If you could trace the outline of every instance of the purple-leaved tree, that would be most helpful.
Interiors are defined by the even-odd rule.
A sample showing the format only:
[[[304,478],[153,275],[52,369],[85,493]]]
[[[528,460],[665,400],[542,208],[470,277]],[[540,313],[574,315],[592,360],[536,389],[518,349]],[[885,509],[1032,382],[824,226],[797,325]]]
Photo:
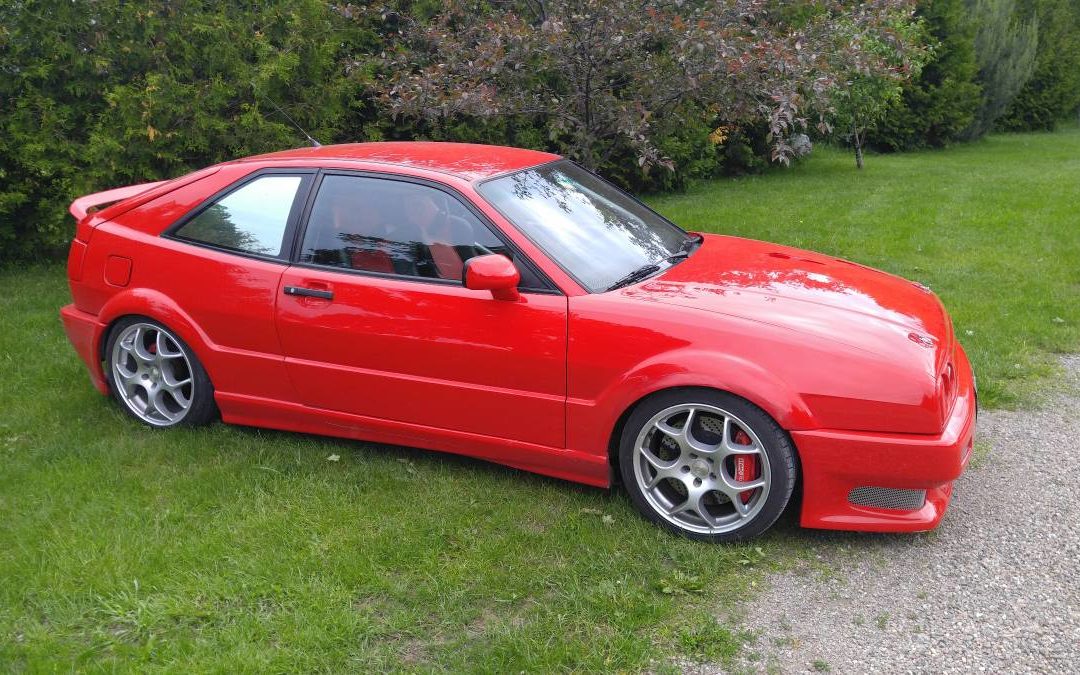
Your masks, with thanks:
[[[680,116],[699,115],[731,125],[768,122],[773,160],[788,164],[795,153],[790,139],[808,125],[808,116],[823,131],[828,129],[836,91],[854,75],[893,78],[904,78],[907,54],[919,49],[896,26],[912,20],[913,0],[877,0],[855,4],[828,0],[798,6],[762,0],[733,0],[702,3],[679,0],[520,0],[478,3],[445,2],[439,12],[426,21],[395,15],[401,26],[397,46],[386,54],[379,95],[393,115],[433,121],[466,117],[522,116],[539,121],[564,151],[589,169],[601,165],[620,148],[632,148],[642,169],[671,164],[653,141],[656,120],[680,122]],[[351,13],[390,12],[370,5],[365,8],[349,7]],[[863,50],[868,43],[889,45],[889,50]]]

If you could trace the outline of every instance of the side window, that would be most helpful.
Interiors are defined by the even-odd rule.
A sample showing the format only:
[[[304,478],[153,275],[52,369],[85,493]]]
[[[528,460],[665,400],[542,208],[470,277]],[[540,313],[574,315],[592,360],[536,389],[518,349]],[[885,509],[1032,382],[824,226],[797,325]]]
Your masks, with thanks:
[[[175,234],[181,238],[243,252],[275,257],[283,256],[284,236],[296,195],[304,177],[291,175],[267,175],[254,179],[219,199],[181,227]]]
[[[456,198],[434,187],[388,179],[338,175],[328,175],[323,178],[309,218],[300,258],[301,262],[396,275],[461,281],[465,261],[477,255],[500,253],[514,261],[514,254],[493,232]],[[515,261],[521,275],[521,288],[541,289],[546,287],[528,266]]]

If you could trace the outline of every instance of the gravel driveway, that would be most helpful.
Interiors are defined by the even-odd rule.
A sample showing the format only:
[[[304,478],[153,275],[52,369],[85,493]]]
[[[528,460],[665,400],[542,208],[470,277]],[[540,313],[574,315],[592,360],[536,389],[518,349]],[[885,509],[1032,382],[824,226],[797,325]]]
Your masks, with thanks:
[[[983,450],[957,484],[950,510],[937,532],[921,535],[866,535],[804,531],[803,536],[817,560],[768,579],[766,590],[745,607],[741,622],[757,634],[756,642],[746,648],[741,669],[753,671],[910,672],[1080,672],[1080,355],[1064,358],[1068,385],[1039,411],[980,413],[978,434]]]

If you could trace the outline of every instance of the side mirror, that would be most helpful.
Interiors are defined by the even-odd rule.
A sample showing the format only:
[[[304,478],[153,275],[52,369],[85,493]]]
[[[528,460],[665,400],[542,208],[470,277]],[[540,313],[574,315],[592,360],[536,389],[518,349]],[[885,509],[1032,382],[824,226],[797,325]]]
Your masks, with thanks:
[[[474,290],[490,290],[494,299],[513,301],[519,298],[517,287],[520,280],[520,274],[512,262],[506,257],[500,254],[488,254],[471,258],[465,262],[463,273],[463,280],[465,287]]]

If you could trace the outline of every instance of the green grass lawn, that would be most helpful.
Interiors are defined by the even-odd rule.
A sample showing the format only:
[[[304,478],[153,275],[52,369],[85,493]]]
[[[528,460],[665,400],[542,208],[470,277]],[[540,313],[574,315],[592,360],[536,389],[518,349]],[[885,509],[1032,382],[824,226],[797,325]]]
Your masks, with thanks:
[[[68,300],[61,267],[0,272],[0,587],[0,670],[422,670],[666,669],[686,660],[724,661],[739,649],[746,636],[714,618],[748,594],[764,569],[786,565],[810,546],[790,520],[755,545],[719,547],[683,541],[639,520],[623,496],[445,455],[227,426],[160,432],[143,428],[94,391],[60,328],[56,309]],[[1034,400],[1039,388],[1053,386],[1053,354],[1080,344],[1080,223],[1080,130],[1050,135],[1004,136],[945,152],[869,158],[868,169],[857,174],[846,155],[824,150],[797,168],[756,178],[700,184],[686,194],[652,199],[658,208],[686,227],[773,240],[848,257],[929,283],[943,296],[978,369],[984,402],[999,406]]]

